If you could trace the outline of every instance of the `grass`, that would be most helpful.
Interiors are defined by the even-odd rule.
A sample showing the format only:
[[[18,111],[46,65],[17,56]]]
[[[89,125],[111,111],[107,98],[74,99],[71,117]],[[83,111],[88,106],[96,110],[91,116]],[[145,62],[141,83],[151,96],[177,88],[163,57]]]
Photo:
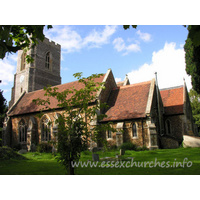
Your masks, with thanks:
[[[149,151],[126,151],[125,154],[118,159],[116,158],[116,154],[120,154],[118,150],[109,151],[105,152],[98,152],[100,160],[98,163],[97,167],[80,167],[80,164],[75,170],[76,175],[166,175],[200,175],[200,148],[179,148],[177,149],[161,149]],[[39,153],[37,152],[33,153],[29,152],[22,155],[27,159],[11,159],[7,160],[3,159],[0,160],[0,174],[4,175],[62,175],[66,174],[66,172],[62,165],[58,163],[55,157],[50,153]],[[80,161],[86,163],[92,163],[92,152],[86,151],[82,152]],[[182,168],[180,165],[181,162],[182,166],[184,158],[186,162]],[[131,168],[131,159],[134,164]],[[126,167],[126,164],[129,160],[128,167]],[[179,161],[179,166],[176,167]],[[148,162],[151,162],[150,166]],[[146,163],[146,166],[143,165]]]

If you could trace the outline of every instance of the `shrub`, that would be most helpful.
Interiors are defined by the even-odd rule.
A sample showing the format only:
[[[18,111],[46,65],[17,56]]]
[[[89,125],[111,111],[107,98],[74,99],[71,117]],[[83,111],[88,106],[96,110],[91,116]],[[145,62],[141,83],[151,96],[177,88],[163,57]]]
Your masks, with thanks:
[[[137,147],[136,151],[142,151],[149,150],[145,145],[141,147]]]
[[[4,160],[15,159],[26,159],[26,158],[14,151],[12,148],[8,147],[0,147],[0,160]]]
[[[128,143],[123,143],[120,147],[120,149],[127,150],[136,150],[137,149],[137,145],[131,142],[126,142]]]
[[[82,152],[82,155],[91,155],[91,152],[88,150],[86,150]]]
[[[0,127],[0,146],[2,146],[2,136],[3,128]]]
[[[48,153],[52,152],[52,145],[50,143],[44,142],[40,142],[42,143],[39,143],[37,147],[37,151],[41,153],[43,152]]]
[[[22,149],[22,145],[20,143],[18,144],[14,146],[13,145],[13,150],[16,151],[18,151]]]
[[[118,148],[117,145],[111,145],[109,149],[112,150],[116,150]]]

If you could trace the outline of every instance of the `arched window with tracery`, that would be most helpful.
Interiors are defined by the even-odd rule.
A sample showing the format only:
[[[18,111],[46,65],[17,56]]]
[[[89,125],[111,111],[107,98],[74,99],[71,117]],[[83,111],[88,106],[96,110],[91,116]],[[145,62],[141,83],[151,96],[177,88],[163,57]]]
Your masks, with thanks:
[[[19,132],[19,142],[26,142],[27,140],[27,132],[25,122],[23,118],[21,121],[20,119],[19,126],[19,130],[18,128]]]
[[[50,69],[50,52],[47,52],[46,54],[45,67],[45,68]]]
[[[42,119],[41,126],[41,141],[50,141],[51,139],[51,130],[50,121],[46,116]]]

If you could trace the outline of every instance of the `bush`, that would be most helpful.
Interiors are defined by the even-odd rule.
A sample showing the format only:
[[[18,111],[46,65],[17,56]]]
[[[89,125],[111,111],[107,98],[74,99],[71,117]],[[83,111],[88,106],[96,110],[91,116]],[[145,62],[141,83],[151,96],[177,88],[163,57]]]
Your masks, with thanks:
[[[84,150],[86,151],[82,151],[82,155],[91,155],[91,152],[88,150]]]
[[[120,149],[127,150],[136,150],[137,149],[137,145],[131,142],[126,142],[128,143],[123,143],[120,147]]]
[[[2,136],[3,128],[0,128],[0,146],[2,146]]]
[[[18,151],[22,149],[22,145],[20,143],[18,144],[14,146],[13,145],[13,150],[16,151]]]
[[[141,147],[137,147],[136,151],[142,151],[149,150],[145,145]]]
[[[111,150],[116,150],[118,148],[117,145],[112,145],[108,148]]]
[[[15,159],[26,159],[26,158],[14,151],[12,148],[8,147],[0,147],[0,160],[4,160]]]
[[[46,153],[51,153],[52,151],[52,145],[50,143],[44,142],[40,142],[42,143],[39,143],[37,147],[37,151],[41,153],[45,152]]]

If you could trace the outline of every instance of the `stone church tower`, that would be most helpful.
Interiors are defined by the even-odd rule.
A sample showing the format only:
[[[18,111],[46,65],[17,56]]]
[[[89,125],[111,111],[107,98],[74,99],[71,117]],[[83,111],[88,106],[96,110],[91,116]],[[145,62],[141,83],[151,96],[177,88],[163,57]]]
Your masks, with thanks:
[[[50,41],[46,37],[43,42],[39,42],[33,49],[31,49],[25,54],[22,50],[18,51],[17,70],[14,76],[14,85],[12,89],[11,100],[9,103],[9,108],[19,99],[24,92],[28,93],[36,90],[43,89],[45,86],[50,85],[52,86],[61,84],[60,69],[61,46],[52,41]],[[35,61],[32,63],[26,63],[26,56],[27,54],[32,56]]]

